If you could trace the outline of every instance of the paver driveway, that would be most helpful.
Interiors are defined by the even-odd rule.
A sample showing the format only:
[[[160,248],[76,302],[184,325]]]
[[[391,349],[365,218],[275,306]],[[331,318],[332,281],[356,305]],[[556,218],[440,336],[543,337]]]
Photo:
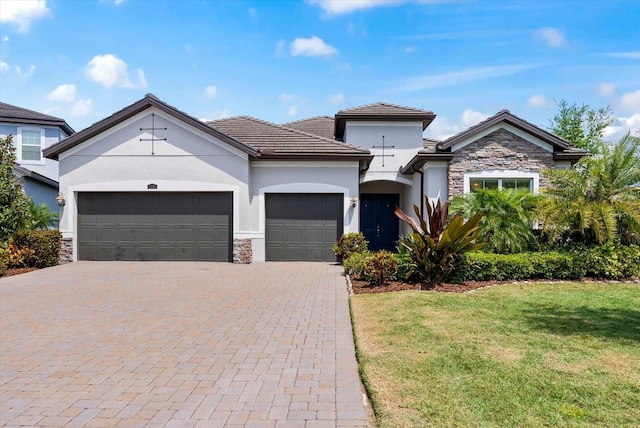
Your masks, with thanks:
[[[254,426],[267,427],[366,426],[354,352],[345,283],[339,267],[321,263],[258,263],[247,265],[212,263],[104,262],[77,262],[0,280],[0,424],[50,426]]]

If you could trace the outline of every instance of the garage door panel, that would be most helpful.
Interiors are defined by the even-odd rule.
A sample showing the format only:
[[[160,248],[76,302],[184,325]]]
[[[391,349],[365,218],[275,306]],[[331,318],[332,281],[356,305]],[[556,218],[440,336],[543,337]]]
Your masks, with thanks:
[[[331,261],[335,260],[331,247],[339,237],[342,231],[344,194],[266,194],[266,260],[292,260]]]
[[[183,193],[113,193],[85,192],[78,195],[78,242],[79,260],[196,260],[231,261],[232,225],[232,194],[228,192],[213,193],[205,192]],[[201,252],[198,247],[201,241],[208,247]]]

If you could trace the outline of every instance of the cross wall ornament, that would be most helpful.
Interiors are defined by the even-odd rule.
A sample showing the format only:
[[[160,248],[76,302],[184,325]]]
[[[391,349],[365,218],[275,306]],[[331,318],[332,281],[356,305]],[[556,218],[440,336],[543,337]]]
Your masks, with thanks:
[[[155,131],[164,130],[166,131],[168,129],[166,127],[160,128],[155,128],[155,114],[151,113],[152,124],[150,128],[140,128],[140,131],[151,131],[151,138],[140,138],[140,141],[151,141],[151,155],[154,155],[155,143],[157,141],[167,141],[167,138],[155,138]]]
[[[384,160],[385,157],[394,157],[394,154],[385,154],[385,149],[388,148],[395,148],[395,146],[394,145],[388,146],[385,145],[385,137],[383,134],[382,139],[382,146],[372,146],[372,148],[381,148],[382,150],[382,155],[376,155],[382,157],[382,167],[385,167]]]

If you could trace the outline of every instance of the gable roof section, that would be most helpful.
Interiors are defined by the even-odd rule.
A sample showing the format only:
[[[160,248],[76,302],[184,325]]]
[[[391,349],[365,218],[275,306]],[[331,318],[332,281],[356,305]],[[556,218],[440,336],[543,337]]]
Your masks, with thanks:
[[[24,123],[24,124],[56,126],[60,128],[68,135],[72,135],[75,131],[67,124],[65,120],[60,118],[41,113],[31,110],[5,103],[0,102],[0,122]]]
[[[443,141],[438,145],[438,149],[443,150],[449,149],[456,144],[461,142],[477,134],[482,132],[495,125],[504,122],[509,124],[553,146],[555,150],[566,150],[571,149],[570,144],[565,140],[543,129],[524,120],[505,109],[483,121]]]
[[[283,126],[305,132],[314,135],[329,139],[334,139],[334,118],[327,116],[318,116],[310,118],[283,124]]]
[[[349,159],[370,160],[372,156],[368,150],[355,146],[294,129],[246,116],[241,116],[206,122],[209,126],[260,151],[259,159],[315,159],[319,158],[334,159]]]
[[[45,157],[57,160],[60,154],[90,139],[151,107],[155,107],[171,116],[200,130],[254,157],[258,155],[257,150],[243,143],[208,126],[201,121],[193,117],[162,101],[151,93],[149,93],[142,99],[83,130],[43,150]]]
[[[357,121],[420,121],[423,125],[423,130],[431,123],[436,116],[432,111],[396,105],[388,103],[377,102],[375,103],[349,109],[339,111],[335,116],[335,129],[334,134],[336,139],[343,140],[345,127],[348,120]]]

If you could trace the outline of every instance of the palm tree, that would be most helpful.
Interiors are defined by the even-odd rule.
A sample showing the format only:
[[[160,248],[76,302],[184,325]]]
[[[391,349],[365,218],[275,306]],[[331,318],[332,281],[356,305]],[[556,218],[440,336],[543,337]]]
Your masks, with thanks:
[[[49,229],[56,226],[56,223],[58,219],[58,213],[52,212],[46,204],[37,205],[30,197],[28,200],[28,214],[24,220],[24,228],[30,230],[38,229],[43,230]]]
[[[461,210],[467,218],[478,213],[483,213],[484,215],[479,225],[479,240],[487,242],[486,251],[502,254],[524,252],[534,239],[532,228],[535,207],[539,198],[530,192],[507,189],[499,190],[482,190],[454,198],[452,202],[452,209],[456,211]]]
[[[638,243],[640,239],[640,138],[627,135],[613,145],[602,143],[597,155],[582,160],[572,168],[567,170],[555,170],[547,172],[552,185],[545,191],[548,197],[542,200],[538,207],[537,213],[543,229],[552,242],[561,239],[601,244],[618,240],[625,244]]]

